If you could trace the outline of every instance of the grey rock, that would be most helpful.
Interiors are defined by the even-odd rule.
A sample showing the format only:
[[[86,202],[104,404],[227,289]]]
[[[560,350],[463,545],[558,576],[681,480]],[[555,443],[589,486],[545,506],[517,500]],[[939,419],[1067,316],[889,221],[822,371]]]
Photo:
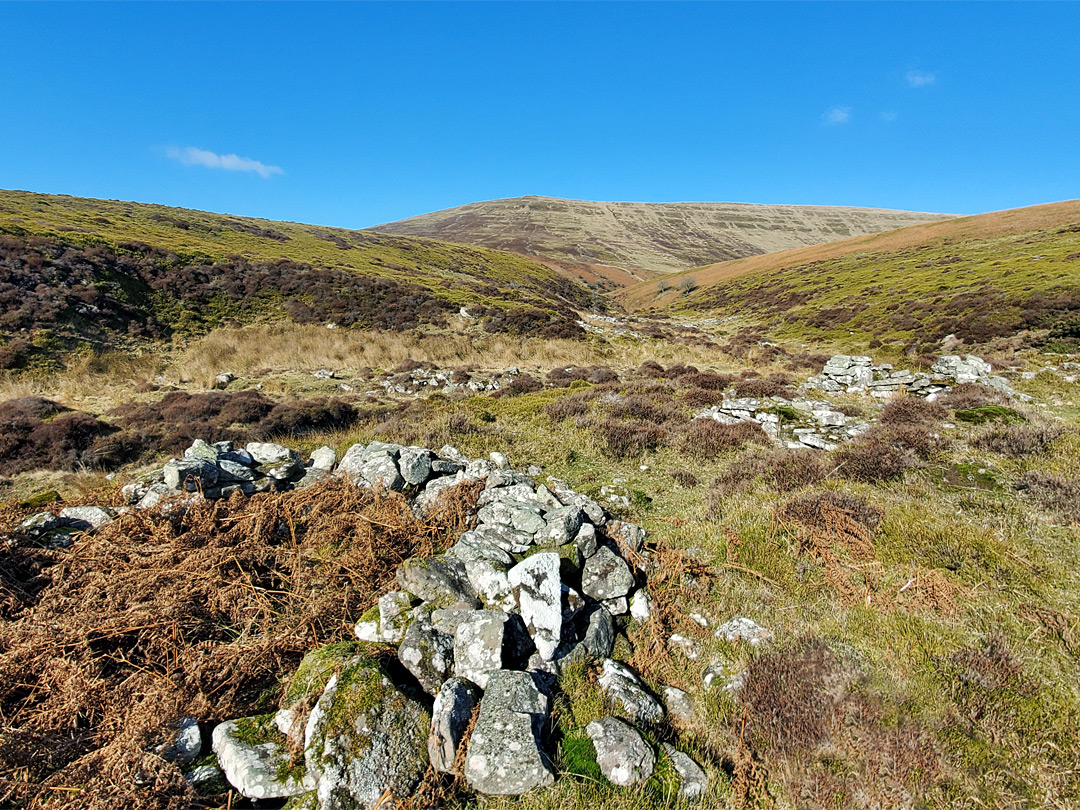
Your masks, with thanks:
[[[692,723],[697,717],[697,713],[691,696],[685,691],[673,686],[665,686],[664,691],[664,698],[667,709],[671,716],[684,723]]]
[[[229,787],[223,771],[216,765],[207,764],[198,766],[184,776],[185,780],[189,783],[198,795],[207,796],[223,793]]]
[[[622,705],[624,709],[636,722],[657,723],[664,717],[664,709],[657,699],[648,692],[639,678],[630,668],[610,659],[605,659],[602,666],[602,673],[598,680],[600,687],[609,697]]]
[[[406,483],[415,486],[422,485],[431,475],[434,455],[430,450],[416,447],[406,447],[400,453],[397,460],[400,473]]]
[[[184,489],[192,492],[209,488],[217,483],[219,472],[217,465],[203,459],[189,459],[171,460],[165,464],[163,469],[164,483],[172,490]]]
[[[651,598],[647,590],[643,588],[635,592],[630,600],[629,612],[632,618],[639,622],[647,622],[651,616],[653,607]]]
[[[327,446],[323,446],[312,452],[310,459],[310,469],[328,471],[333,469],[337,461],[337,454],[333,449]]]
[[[546,516],[547,524],[547,538],[558,546],[569,542],[575,538],[584,521],[584,511],[578,506],[563,506],[547,512]]]
[[[375,452],[367,457],[360,470],[360,477],[371,486],[400,492],[405,486],[405,480],[399,470],[397,463],[392,455],[386,452]]]
[[[597,660],[607,659],[611,655],[615,641],[615,630],[612,617],[608,610],[600,604],[590,608],[584,619],[584,628],[582,634],[582,644],[587,653]]]
[[[640,783],[650,778],[656,765],[656,753],[637,730],[623,720],[613,717],[605,717],[587,724],[586,731],[596,750],[598,766],[605,777],[615,785],[628,786]]]
[[[20,524],[20,528],[24,531],[32,535],[37,535],[58,528],[61,524],[61,519],[51,512],[46,511],[37,513],[23,520]]]
[[[541,514],[540,507],[526,502],[514,500],[497,500],[479,509],[478,519],[481,523],[508,526],[519,532],[534,536],[545,528],[546,524]]]
[[[212,735],[212,746],[219,765],[231,785],[246,798],[255,799],[284,798],[315,790],[315,782],[309,772],[293,773],[286,770],[289,759],[284,737],[265,718],[257,717],[234,721],[227,721],[216,726]],[[254,743],[243,741],[248,735],[239,734],[239,727],[246,723],[267,728],[265,741]]]
[[[224,372],[215,376],[214,389],[224,390],[229,384],[236,379],[235,375],[230,372]]]
[[[583,523],[573,540],[581,559],[585,560],[593,556],[596,552],[598,547],[595,527],[590,523]]]
[[[459,746],[471,719],[474,710],[479,703],[482,693],[471,681],[456,677],[448,680],[440,687],[434,701],[430,734],[428,740],[428,751],[431,764],[438,773],[450,773],[457,757]]]
[[[398,659],[418,681],[423,689],[431,695],[435,695],[444,681],[452,675],[454,660],[454,637],[436,628],[427,617],[417,616],[406,630],[398,648]]]
[[[499,562],[488,559],[477,559],[465,562],[467,576],[481,602],[485,608],[513,612],[517,610],[517,601],[509,580],[507,567]]]
[[[201,439],[197,439],[184,451],[184,458],[191,459],[202,459],[214,463],[218,462],[221,452],[219,448]]]
[[[427,741],[431,723],[430,715],[423,707],[400,692],[374,662],[358,657],[331,677],[308,719],[305,731],[305,757],[309,772],[315,776],[320,810],[352,810],[357,807],[374,808],[386,793],[398,798],[408,797],[419,783],[428,764]]]
[[[160,752],[162,757],[167,761],[185,765],[194,761],[200,756],[202,749],[202,737],[198,721],[195,717],[187,716],[180,719],[177,727],[175,736],[171,743],[161,748]]]
[[[513,559],[510,554],[498,544],[487,537],[474,531],[466,531],[458,542],[450,549],[449,553],[466,562],[484,559],[500,563],[505,566],[512,565]]]
[[[679,794],[682,798],[691,799],[700,797],[708,787],[708,778],[703,769],[688,755],[678,750],[669,743],[663,743],[663,750],[670,759],[680,778]]]
[[[358,483],[361,479],[361,471],[367,456],[367,446],[358,443],[350,446],[338,465],[337,472],[338,475],[350,477],[354,483]]]
[[[554,775],[541,744],[541,730],[548,711],[548,701],[529,672],[499,671],[492,674],[480,706],[480,712],[470,740],[465,762],[465,777],[473,789],[483,794],[506,795],[519,795],[553,783]]]
[[[560,567],[560,555],[553,553],[540,553],[532,556],[510,569],[507,576],[517,600],[520,614],[540,656],[545,660],[551,660],[559,644],[562,622]]]
[[[459,622],[455,632],[454,643],[454,674],[474,682],[483,689],[487,688],[490,675],[503,667],[503,651],[508,615],[502,611],[484,610],[473,611],[472,615]]]
[[[522,554],[528,551],[534,540],[531,536],[515,531],[509,526],[487,524],[478,526],[473,532],[477,537],[494,544],[510,554]]]
[[[621,596],[613,598],[601,600],[601,604],[614,616],[621,616],[626,615],[629,611],[629,602],[626,596]]]
[[[143,495],[135,506],[136,510],[144,510],[152,508],[158,505],[162,499],[174,494],[174,489],[163,483],[151,485]]]
[[[445,608],[432,611],[431,616],[431,622],[436,628],[445,633],[452,636],[456,635],[457,627],[463,622],[471,618],[477,611],[472,609],[460,608]]]
[[[433,558],[413,558],[406,560],[396,573],[396,578],[402,589],[438,607],[448,607],[460,604],[467,607],[479,607],[476,593],[468,579],[465,563],[458,558],[445,556]]]
[[[763,643],[771,642],[774,638],[772,631],[762,627],[752,620],[744,617],[736,617],[717,628],[715,632],[715,637],[727,640],[732,643],[739,641],[746,641],[752,646],[757,646]]]
[[[627,595],[634,583],[634,579],[625,561],[607,547],[601,547],[585,562],[582,574],[582,590],[586,595],[598,600],[610,599]]]
[[[562,618],[564,623],[570,621],[579,614],[586,604],[584,597],[577,591],[563,582],[561,586],[561,598]]]
[[[464,470],[466,465],[457,461],[442,459],[434,459],[431,463],[431,470],[433,474],[442,475],[455,474]]]
[[[235,481],[238,482],[244,481],[251,482],[255,481],[259,475],[257,471],[248,466],[232,461],[225,459],[218,460],[219,474],[219,482]]]
[[[94,506],[64,507],[60,512],[60,518],[66,521],[67,525],[84,531],[100,528],[107,525],[113,521],[113,515],[106,509]]]
[[[260,442],[249,442],[244,449],[250,454],[255,463],[259,465],[279,465],[294,460],[295,452],[281,444]]]
[[[382,641],[396,644],[401,642],[412,619],[412,610],[416,603],[412,594],[406,591],[391,591],[379,598],[379,634]]]
[[[634,552],[640,551],[648,534],[645,529],[635,524],[623,521],[613,521],[608,527],[609,536],[611,536],[618,540],[622,545]]]

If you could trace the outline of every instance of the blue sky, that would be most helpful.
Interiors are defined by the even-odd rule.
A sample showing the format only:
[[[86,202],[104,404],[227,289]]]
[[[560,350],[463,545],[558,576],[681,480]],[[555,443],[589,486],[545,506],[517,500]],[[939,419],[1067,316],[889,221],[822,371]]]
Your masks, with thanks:
[[[603,200],[674,201],[690,200],[873,206],[971,214],[1080,196],[1080,4],[1076,3],[801,3],[143,4],[0,3],[0,187],[147,202],[357,228],[477,200],[532,194]]]

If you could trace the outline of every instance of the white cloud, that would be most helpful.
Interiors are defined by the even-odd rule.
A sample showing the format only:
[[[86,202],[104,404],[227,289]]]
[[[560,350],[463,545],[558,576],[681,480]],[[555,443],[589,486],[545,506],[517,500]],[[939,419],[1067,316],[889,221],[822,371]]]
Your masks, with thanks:
[[[934,73],[920,70],[909,70],[905,76],[907,82],[911,87],[918,88],[936,83],[936,77]]]
[[[284,174],[283,170],[279,166],[263,164],[259,161],[240,157],[235,154],[219,155],[213,152],[193,147],[178,148],[172,146],[166,150],[167,156],[186,165],[197,165],[229,171],[255,172],[265,179],[277,174]]]
[[[897,113],[893,111],[883,111],[880,115],[881,119],[886,122],[891,123],[897,119]]]
[[[823,114],[823,120],[825,124],[834,125],[845,124],[849,122],[851,118],[852,108],[843,106],[835,106]]]

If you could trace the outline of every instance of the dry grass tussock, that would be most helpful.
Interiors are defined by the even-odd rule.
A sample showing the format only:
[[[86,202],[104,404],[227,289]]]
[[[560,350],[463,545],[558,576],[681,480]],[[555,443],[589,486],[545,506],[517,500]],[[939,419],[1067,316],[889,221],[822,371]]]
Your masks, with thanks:
[[[408,359],[441,367],[472,365],[487,368],[502,368],[513,365],[545,368],[606,365],[616,358],[621,366],[632,367],[652,357],[681,362],[705,362],[710,354],[704,349],[654,341],[630,342],[616,346],[593,340],[553,340],[484,334],[449,334],[425,335],[415,332],[398,332],[333,329],[311,325],[276,324],[217,330],[189,346],[169,373],[182,379],[210,380],[224,369],[240,375],[265,368],[312,370],[323,368],[350,370],[365,368],[394,368]]]
[[[274,709],[285,677],[313,647],[350,637],[350,624],[390,583],[397,564],[411,555],[425,554],[465,527],[467,510],[478,494],[476,486],[450,490],[439,516],[420,524],[400,495],[368,491],[336,479],[304,491],[197,504],[172,516],[159,512],[131,514],[62,553],[35,550],[24,538],[4,548],[0,568],[24,575],[5,578],[7,620],[0,627],[0,804],[17,808],[74,807],[90,809],[191,807],[195,799],[177,769],[152,751],[167,726],[188,713],[210,722]]]

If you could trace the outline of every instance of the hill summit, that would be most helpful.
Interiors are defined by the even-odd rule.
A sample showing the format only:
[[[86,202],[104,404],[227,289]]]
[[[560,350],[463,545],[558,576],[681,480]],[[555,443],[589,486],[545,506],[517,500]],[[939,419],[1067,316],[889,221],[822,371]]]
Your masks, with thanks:
[[[378,226],[370,230],[401,235],[419,236],[500,249],[542,260],[573,276],[593,283],[603,279],[618,285],[720,261],[817,244],[947,218],[947,215],[871,208],[727,203],[656,203],[583,201],[534,196],[473,203]]]

